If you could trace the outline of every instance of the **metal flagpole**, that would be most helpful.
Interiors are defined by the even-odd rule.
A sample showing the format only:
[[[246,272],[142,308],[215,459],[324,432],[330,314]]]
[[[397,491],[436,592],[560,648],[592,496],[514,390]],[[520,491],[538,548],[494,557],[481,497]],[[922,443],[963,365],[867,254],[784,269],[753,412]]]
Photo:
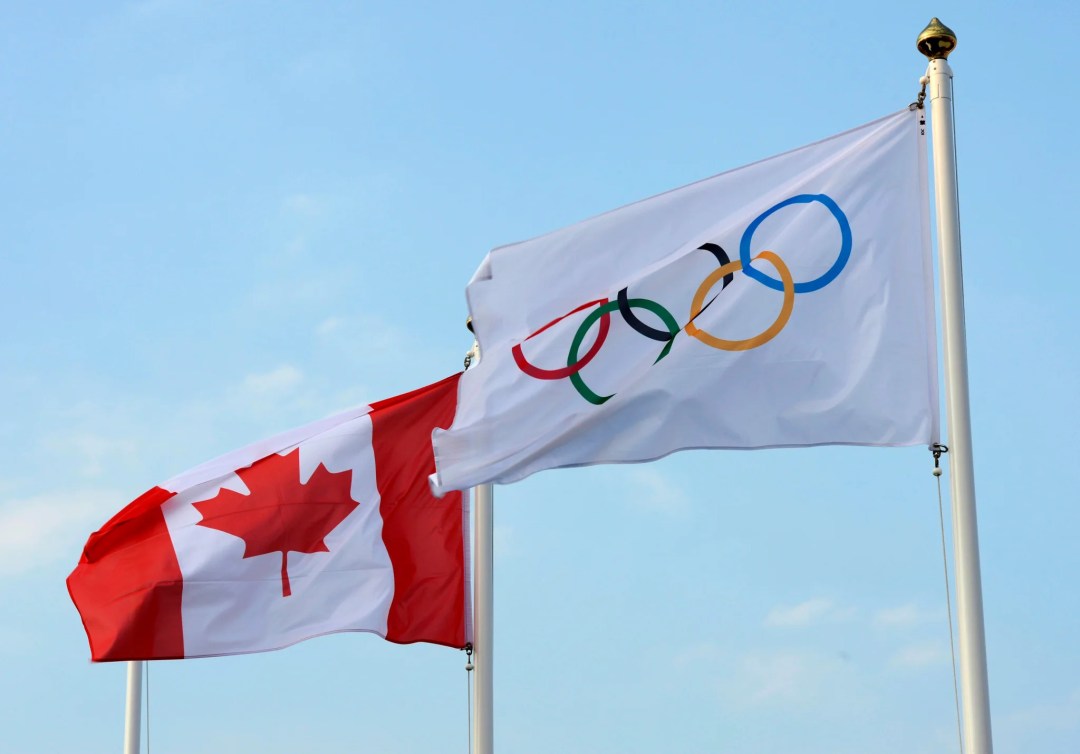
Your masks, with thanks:
[[[956,35],[935,17],[918,37],[917,48],[930,60],[927,72],[932,126],[932,146],[941,286],[947,414],[954,538],[961,687],[964,737],[969,754],[992,754],[992,743],[975,494],[968,382],[966,338],[953,114],[952,71],[946,59],[956,46]]]
[[[124,749],[124,754],[139,754],[141,741],[141,731],[143,671],[143,665],[141,661],[129,661],[127,665],[127,680]]]
[[[475,536],[473,577],[474,581],[474,632],[473,640],[475,672],[474,693],[474,745],[473,754],[493,754],[493,608],[493,484],[483,484],[475,488],[474,506]]]
[[[494,609],[493,590],[493,484],[475,486],[473,495],[474,517],[473,580],[473,663],[475,675],[473,689],[473,737],[472,754],[493,754],[493,613]],[[475,365],[482,356],[476,341],[466,357],[465,368]],[[469,330],[473,331],[471,316],[466,323]]]

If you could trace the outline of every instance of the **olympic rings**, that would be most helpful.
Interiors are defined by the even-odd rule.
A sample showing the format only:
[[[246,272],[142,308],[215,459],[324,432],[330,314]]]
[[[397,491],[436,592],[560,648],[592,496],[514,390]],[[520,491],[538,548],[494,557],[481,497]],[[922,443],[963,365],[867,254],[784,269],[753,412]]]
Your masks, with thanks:
[[[740,259],[743,265],[743,272],[749,277],[777,291],[783,290],[783,283],[751,267],[751,254],[750,245],[753,235],[764,220],[777,211],[789,205],[817,202],[826,207],[837,221],[841,232],[841,248],[837,258],[831,267],[819,277],[809,281],[794,284],[795,293],[805,293],[818,290],[829,284],[843,270],[850,256],[852,244],[851,228],[845,215],[838,205],[829,196],[822,194],[800,194],[778,203],[761,214],[746,228],[740,242]]]
[[[546,370],[537,368],[526,360],[521,348],[521,344],[514,346],[512,352],[516,364],[524,373],[537,379],[550,380],[560,379],[575,374],[593,359],[599,351],[607,337],[610,327],[610,317],[605,312],[600,324],[600,329],[595,343],[580,361],[571,360],[564,369]],[[609,299],[605,298],[588,302],[555,319],[526,338],[526,341],[538,335],[567,317],[573,314],[596,304],[607,304]]]
[[[674,317],[661,305],[651,300],[634,298],[626,301],[628,308],[644,308],[659,316],[669,330],[666,344],[654,362],[658,362],[668,355],[676,335],[680,332],[680,327]],[[574,364],[578,361],[577,357],[578,351],[587,333],[598,318],[607,317],[610,312],[621,307],[621,301],[611,302],[609,301],[591,312],[583,321],[573,339],[568,356],[568,364]],[[600,405],[615,395],[601,396],[592,391],[584,382],[577,370],[569,378],[581,396],[594,405]]]
[[[619,311],[623,318],[633,329],[646,337],[663,342],[668,342],[674,337],[672,333],[663,331],[648,325],[643,322],[632,313],[632,307],[628,302],[628,289],[624,287],[618,293],[617,298]],[[726,252],[719,245],[712,243],[704,243],[698,249],[707,251],[715,256],[720,266],[730,265],[730,260]],[[724,276],[720,291],[733,281],[733,272],[727,272]],[[707,308],[715,298],[701,309]]]
[[[693,321],[704,309],[704,301],[705,297],[716,281],[729,271],[734,272],[744,268],[740,259],[718,269],[705,278],[695,294],[691,305],[690,320],[684,328],[687,333],[707,345],[720,350],[733,351],[741,351],[755,348],[773,339],[786,325],[793,311],[795,292],[795,285],[789,269],[775,253],[766,250],[759,253],[754,259],[764,258],[775,267],[783,282],[783,301],[780,313],[774,323],[757,336],[742,340],[725,340],[714,336],[699,329]]]
[[[631,298],[627,287],[619,290],[615,301],[603,298],[590,301],[553,320],[526,338],[532,339],[572,315],[591,308],[580,324],[570,345],[566,367],[557,369],[540,369],[525,359],[521,343],[512,347],[513,360],[524,373],[537,379],[555,380],[567,377],[584,400],[599,406],[615,395],[600,395],[587,386],[580,372],[602,349],[610,330],[610,313],[617,310],[632,329],[647,338],[665,344],[653,364],[668,356],[678,332],[683,331],[700,342],[715,349],[732,352],[749,350],[767,344],[782,331],[791,318],[796,294],[817,291],[831,283],[845,268],[852,252],[852,231],[847,217],[834,200],[825,194],[800,194],[789,198],[764,211],[747,226],[740,240],[739,258],[732,262],[722,247],[712,241],[697,247],[714,255],[719,266],[700,283],[692,299],[688,322],[681,328],[672,314],[656,301],[639,297]],[[818,203],[827,208],[839,226],[841,237],[839,253],[829,269],[814,280],[795,282],[787,264],[773,251],[764,249],[751,258],[751,242],[756,231],[767,218],[788,205]],[[733,280],[734,273],[739,271],[758,282],[783,294],[780,311],[774,322],[757,336],[739,340],[722,339],[699,328],[694,322],[716,299]],[[632,309],[646,309],[659,318],[666,330],[646,324],[633,313]],[[579,358],[579,351],[588,333],[599,322],[597,337],[584,356]],[[763,258],[774,268],[779,278],[775,278],[753,267],[751,263]],[[709,294],[719,281],[721,289],[706,301]]]

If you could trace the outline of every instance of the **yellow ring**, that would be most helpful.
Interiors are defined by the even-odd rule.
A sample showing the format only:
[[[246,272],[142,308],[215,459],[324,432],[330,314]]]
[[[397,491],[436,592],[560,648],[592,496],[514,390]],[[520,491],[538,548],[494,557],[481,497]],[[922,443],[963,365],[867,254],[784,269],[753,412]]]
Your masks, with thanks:
[[[711,347],[727,351],[741,351],[753,349],[770,341],[785,327],[792,313],[795,295],[793,278],[788,268],[776,254],[764,249],[754,259],[765,259],[772,264],[777,271],[783,284],[783,301],[780,313],[772,325],[757,336],[742,340],[727,340],[716,337],[699,329],[692,321],[704,309],[706,297],[713,286],[726,275],[743,269],[741,260],[736,260],[720,267],[704,279],[694,296],[691,306],[690,320],[684,329],[686,333]]]

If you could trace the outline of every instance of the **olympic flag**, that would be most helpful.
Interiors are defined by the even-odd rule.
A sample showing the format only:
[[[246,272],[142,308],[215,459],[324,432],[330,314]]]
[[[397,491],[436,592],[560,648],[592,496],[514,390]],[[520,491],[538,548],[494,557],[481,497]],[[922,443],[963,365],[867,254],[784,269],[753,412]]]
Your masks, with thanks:
[[[494,249],[485,258],[466,291],[482,359],[459,382],[459,402],[453,426],[433,433],[437,469],[430,482],[436,494],[490,481],[509,483],[546,468],[653,460],[680,449],[789,447],[827,444],[908,445],[937,442],[939,426],[936,351],[924,138],[920,111],[905,110],[824,140],[630,205],[534,239]]]

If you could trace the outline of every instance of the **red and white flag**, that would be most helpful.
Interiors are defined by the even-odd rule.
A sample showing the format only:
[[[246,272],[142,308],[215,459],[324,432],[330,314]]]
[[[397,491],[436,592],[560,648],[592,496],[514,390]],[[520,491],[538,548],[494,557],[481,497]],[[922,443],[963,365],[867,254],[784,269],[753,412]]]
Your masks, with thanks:
[[[469,641],[467,578],[468,504],[460,493],[437,499],[430,494],[427,478],[434,470],[430,435],[435,427],[447,427],[454,417],[458,374],[427,387],[334,416],[234,451],[171,479],[137,498],[89,538],[79,564],[66,582],[83,621],[94,661],[190,658],[272,650],[327,633],[366,630],[398,643],[428,642],[461,648]]]

